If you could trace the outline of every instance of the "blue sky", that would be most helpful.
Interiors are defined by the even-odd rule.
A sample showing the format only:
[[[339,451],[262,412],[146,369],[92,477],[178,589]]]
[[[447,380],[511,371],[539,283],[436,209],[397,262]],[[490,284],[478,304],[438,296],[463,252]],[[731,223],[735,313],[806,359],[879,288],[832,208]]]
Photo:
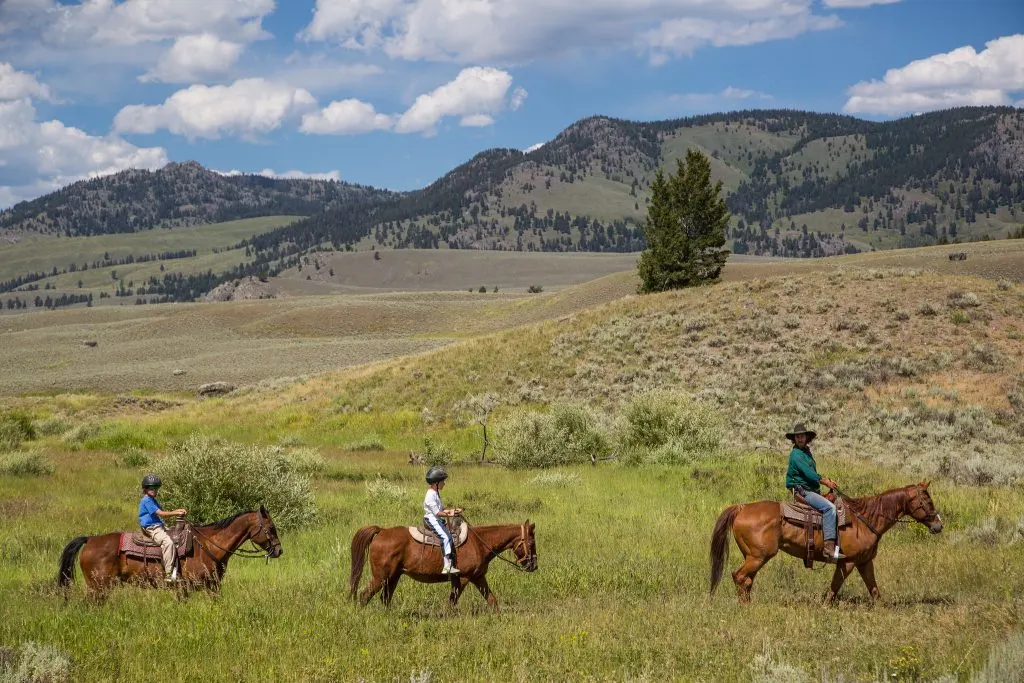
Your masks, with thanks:
[[[967,104],[1024,104],[1024,4],[1011,0],[478,0],[0,0],[0,207],[49,192],[73,181],[130,167],[158,168],[170,161],[195,160],[215,170],[323,176],[394,189],[412,189],[427,184],[480,151],[495,146],[525,148],[548,140],[577,119],[596,114],[647,120],[746,108],[793,108],[845,113],[876,120]]]

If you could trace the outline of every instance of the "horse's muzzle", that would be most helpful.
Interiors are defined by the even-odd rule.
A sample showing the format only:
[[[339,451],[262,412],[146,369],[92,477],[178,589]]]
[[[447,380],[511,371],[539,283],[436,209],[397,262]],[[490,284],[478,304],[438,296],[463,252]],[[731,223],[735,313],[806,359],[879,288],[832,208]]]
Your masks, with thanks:
[[[943,529],[944,525],[940,518],[931,523],[928,528],[931,534],[936,534],[940,533]]]

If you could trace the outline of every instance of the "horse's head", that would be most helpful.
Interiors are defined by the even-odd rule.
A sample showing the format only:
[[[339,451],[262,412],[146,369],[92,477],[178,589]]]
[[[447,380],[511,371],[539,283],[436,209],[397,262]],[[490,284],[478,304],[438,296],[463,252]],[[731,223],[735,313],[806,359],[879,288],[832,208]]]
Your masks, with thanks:
[[[517,564],[525,570],[531,572],[537,570],[538,566],[535,535],[534,534],[535,525],[528,520],[521,526],[520,534],[513,545],[513,551],[515,555]]]
[[[915,520],[927,526],[932,534],[940,533],[944,526],[941,517],[935,507],[928,491],[929,482],[922,481],[918,484],[908,487],[908,499],[906,512]]]
[[[256,531],[251,534],[250,539],[258,546],[267,553],[268,557],[273,558],[279,557],[283,552],[282,545],[277,533],[276,528],[265,506],[262,503],[257,513],[258,522]]]

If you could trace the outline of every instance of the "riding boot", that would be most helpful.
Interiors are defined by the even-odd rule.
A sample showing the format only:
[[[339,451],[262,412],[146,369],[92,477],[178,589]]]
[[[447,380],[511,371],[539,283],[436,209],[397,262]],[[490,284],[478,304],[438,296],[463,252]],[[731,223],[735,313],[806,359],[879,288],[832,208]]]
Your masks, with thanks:
[[[826,562],[835,562],[841,559],[845,559],[846,557],[837,546],[836,541],[829,539],[824,542],[823,554],[824,554]]]
[[[444,556],[444,564],[442,569],[442,573],[447,575],[460,573],[460,571],[457,567],[453,566],[453,558],[450,556]]]

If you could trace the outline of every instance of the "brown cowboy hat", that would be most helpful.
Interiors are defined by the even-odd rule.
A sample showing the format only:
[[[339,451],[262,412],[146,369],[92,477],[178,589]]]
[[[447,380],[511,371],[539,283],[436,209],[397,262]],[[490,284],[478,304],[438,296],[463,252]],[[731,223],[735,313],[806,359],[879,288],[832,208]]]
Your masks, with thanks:
[[[786,438],[792,441],[797,434],[806,434],[808,437],[808,444],[817,436],[815,431],[806,429],[804,423],[798,421],[794,426],[792,431],[786,434]]]

